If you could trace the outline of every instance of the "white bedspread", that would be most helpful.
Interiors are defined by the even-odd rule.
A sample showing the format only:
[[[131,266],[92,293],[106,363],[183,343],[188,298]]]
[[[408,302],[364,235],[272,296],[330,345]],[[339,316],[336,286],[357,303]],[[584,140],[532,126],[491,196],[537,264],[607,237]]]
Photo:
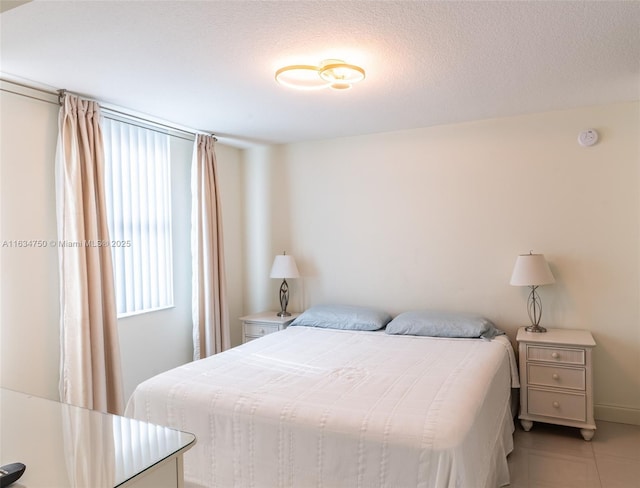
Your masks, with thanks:
[[[518,384],[512,347],[504,336],[491,341],[468,339],[448,339],[389,335],[378,332],[355,332],[299,327],[291,327],[209,358],[190,363],[155,377],[139,385],[129,401],[125,415],[191,432],[197,435],[197,445],[185,455],[185,478],[188,486],[215,487],[462,487],[467,488],[500,486],[509,482],[506,455],[512,448],[513,424],[509,407],[510,387]]]

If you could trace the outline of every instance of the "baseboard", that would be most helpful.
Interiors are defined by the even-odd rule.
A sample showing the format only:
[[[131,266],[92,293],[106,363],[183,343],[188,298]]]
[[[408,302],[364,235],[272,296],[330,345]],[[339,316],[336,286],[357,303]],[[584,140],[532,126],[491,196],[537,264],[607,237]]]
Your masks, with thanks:
[[[640,425],[640,409],[626,407],[614,405],[595,404],[594,407],[594,416],[596,420],[600,420],[627,424]]]

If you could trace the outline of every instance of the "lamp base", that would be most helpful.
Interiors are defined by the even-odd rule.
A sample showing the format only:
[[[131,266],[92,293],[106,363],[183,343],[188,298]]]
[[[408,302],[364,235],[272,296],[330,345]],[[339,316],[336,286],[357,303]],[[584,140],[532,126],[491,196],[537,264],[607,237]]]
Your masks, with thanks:
[[[535,333],[542,333],[547,332],[547,329],[538,325],[533,325],[525,327],[525,331]]]
[[[277,317],[287,317],[292,315],[288,312],[286,310],[288,303],[289,299],[289,295],[288,284],[284,278],[279,291],[279,298],[281,307],[281,311],[277,313]]]

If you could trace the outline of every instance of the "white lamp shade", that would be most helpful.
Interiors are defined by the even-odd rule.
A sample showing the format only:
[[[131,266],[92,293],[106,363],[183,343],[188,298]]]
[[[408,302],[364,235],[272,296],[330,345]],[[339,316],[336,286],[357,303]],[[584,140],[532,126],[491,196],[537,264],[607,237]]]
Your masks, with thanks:
[[[516,286],[534,286],[550,284],[556,282],[546,260],[542,254],[526,254],[524,255],[519,255],[516,261],[511,278],[510,284]]]
[[[293,256],[284,254],[282,255],[277,255],[274,260],[271,271],[270,276],[272,278],[278,278],[282,279],[293,278],[298,278],[300,275]]]

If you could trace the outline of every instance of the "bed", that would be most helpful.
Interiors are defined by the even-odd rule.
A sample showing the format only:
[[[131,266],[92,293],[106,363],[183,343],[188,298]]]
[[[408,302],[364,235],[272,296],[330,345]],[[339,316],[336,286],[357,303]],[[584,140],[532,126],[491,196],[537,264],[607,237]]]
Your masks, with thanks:
[[[289,328],[218,354],[165,372],[140,384],[130,398],[125,415],[197,434],[197,445],[185,455],[185,483],[191,487],[384,487],[466,488],[503,486],[510,483],[506,457],[512,449],[513,422],[510,405],[511,388],[519,386],[513,350],[505,335],[490,340],[390,335],[382,331],[335,330],[301,326]]]

